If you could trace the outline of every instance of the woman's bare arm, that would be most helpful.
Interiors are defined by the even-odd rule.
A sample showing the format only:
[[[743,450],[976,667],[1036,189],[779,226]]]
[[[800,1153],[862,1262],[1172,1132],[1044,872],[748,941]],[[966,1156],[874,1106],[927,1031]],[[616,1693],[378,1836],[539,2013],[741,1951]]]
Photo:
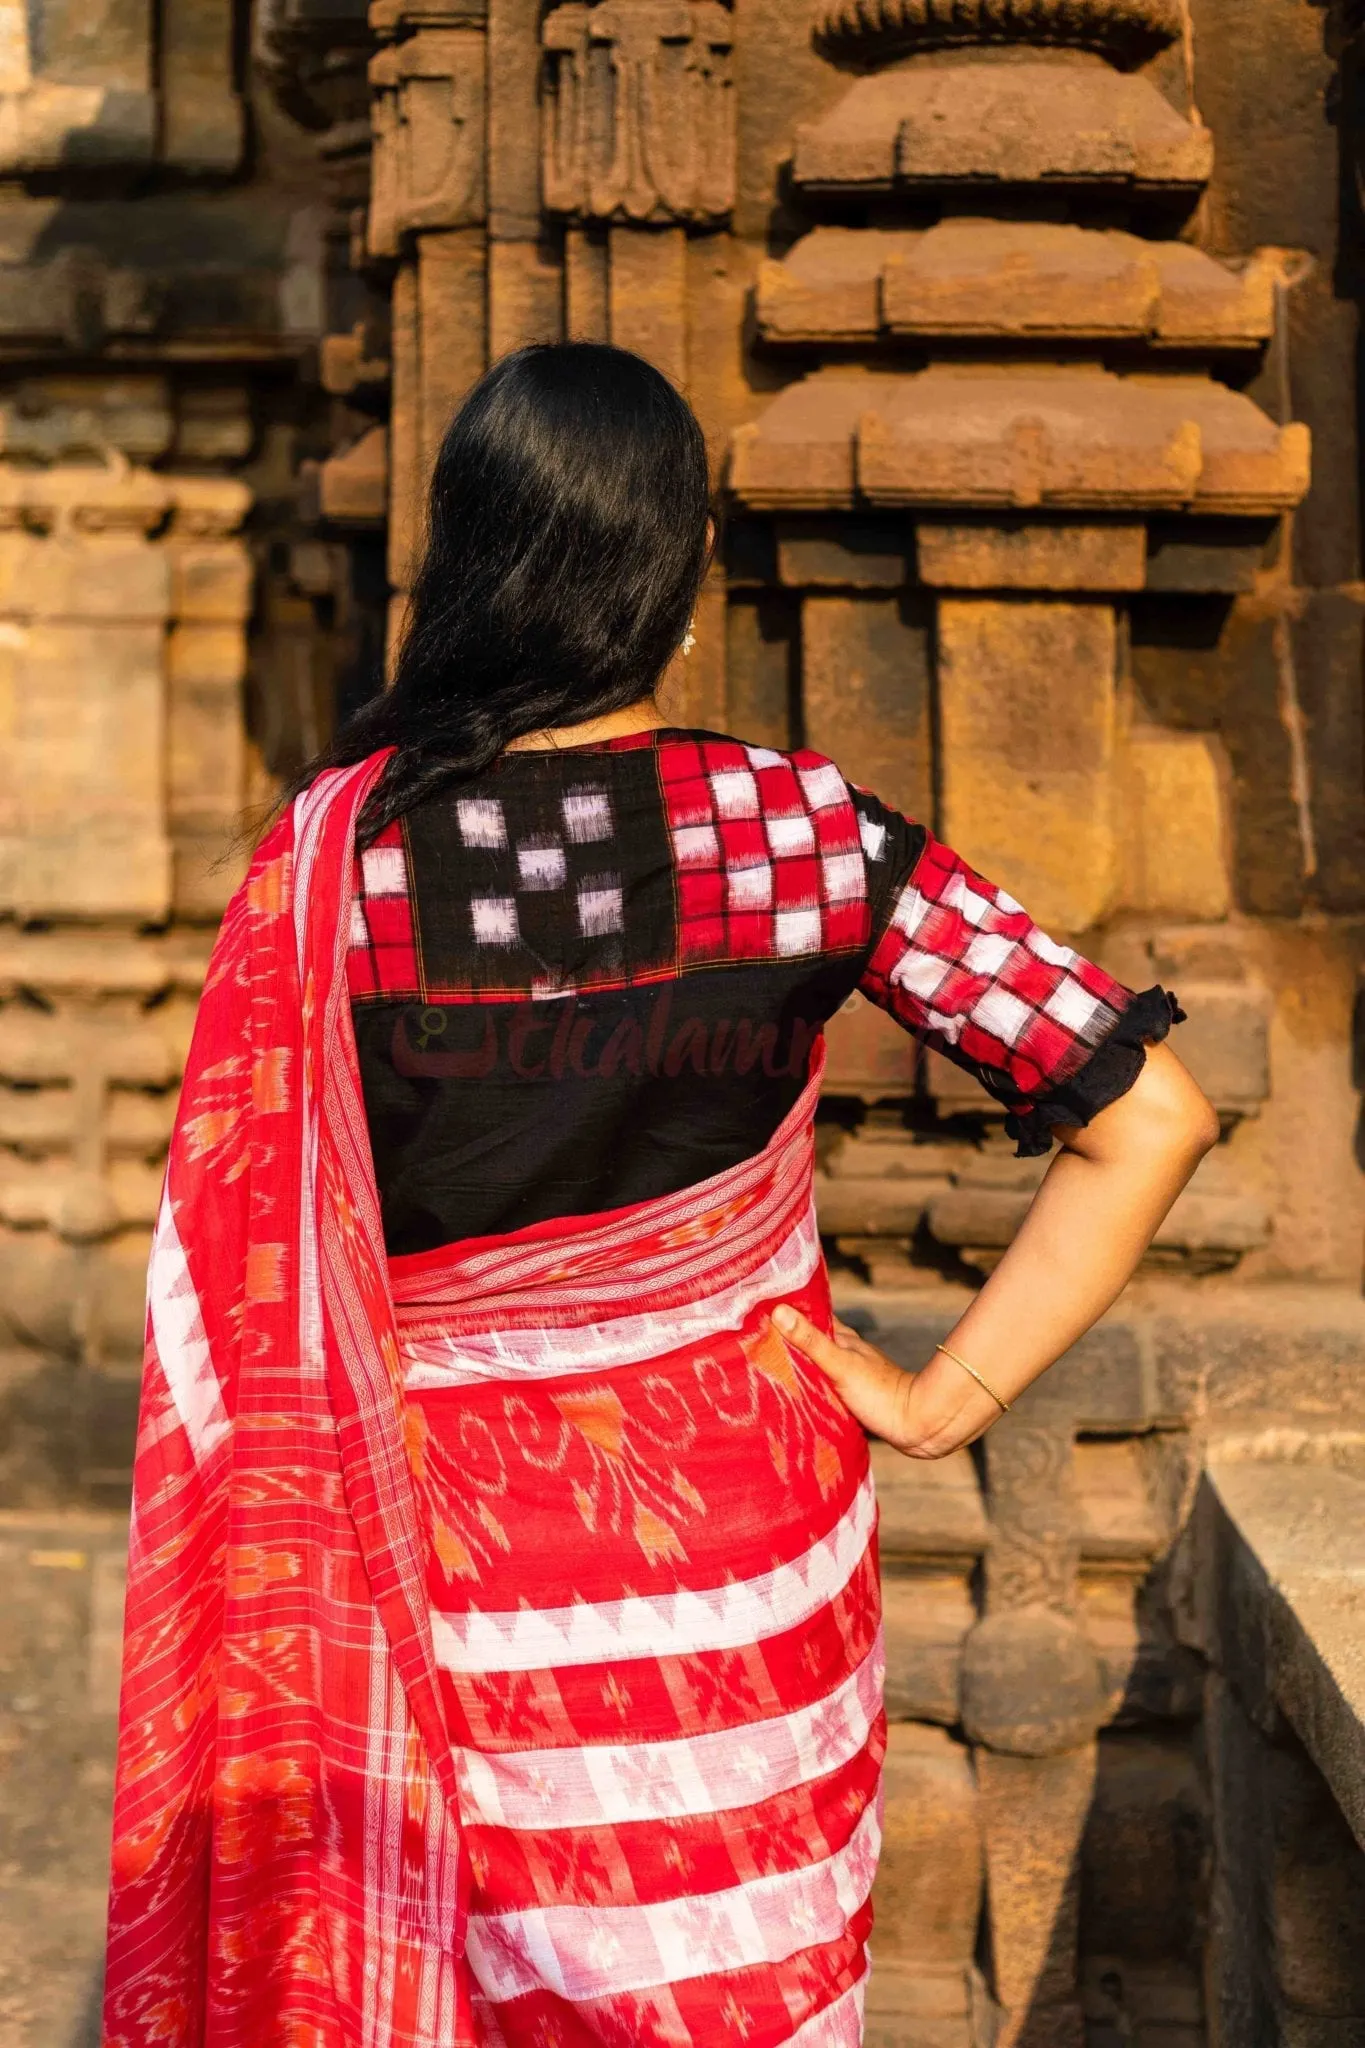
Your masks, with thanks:
[[[1058,1131],[1061,1146],[1012,1244],[947,1340],[1006,1402],[1011,1402],[1097,1321],[1119,1296],[1171,1206],[1218,1135],[1217,1115],[1182,1063],[1165,1045],[1150,1046],[1144,1068],[1129,1091],[1082,1128]],[[842,1324],[831,1340],[788,1306],[773,1315],[780,1331],[827,1373],[852,1413],[863,1425],[914,1458],[940,1458],[981,1436],[1002,1411],[964,1369],[940,1351],[916,1374],[908,1374]]]

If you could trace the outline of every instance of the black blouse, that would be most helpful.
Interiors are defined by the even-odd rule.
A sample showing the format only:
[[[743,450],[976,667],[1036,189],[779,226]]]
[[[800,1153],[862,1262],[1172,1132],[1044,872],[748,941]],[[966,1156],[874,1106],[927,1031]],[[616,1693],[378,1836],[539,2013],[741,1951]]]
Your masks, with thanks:
[[[595,745],[504,754],[485,775],[420,803],[358,860],[348,984],[388,1248],[393,1255],[638,1202],[699,1181],[762,1148],[801,1091],[819,1029],[856,988],[981,1081],[1006,1106],[1022,1152],[1047,1150],[1050,1126],[1082,1124],[1133,1083],[1148,1040],[1165,1036],[1176,1007],[1160,989],[1138,997],[1069,948],[1050,941],[1015,903],[917,825],[846,782],[834,764],[811,752],[780,753],[715,734],[668,729]]]

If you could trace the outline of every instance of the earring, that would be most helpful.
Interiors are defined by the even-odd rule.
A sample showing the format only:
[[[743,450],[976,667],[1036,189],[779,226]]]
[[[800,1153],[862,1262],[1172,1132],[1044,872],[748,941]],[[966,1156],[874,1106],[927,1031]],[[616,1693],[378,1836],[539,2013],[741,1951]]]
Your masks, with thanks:
[[[697,643],[695,615],[690,624],[681,644],[681,652],[684,657],[689,657],[694,650]]]

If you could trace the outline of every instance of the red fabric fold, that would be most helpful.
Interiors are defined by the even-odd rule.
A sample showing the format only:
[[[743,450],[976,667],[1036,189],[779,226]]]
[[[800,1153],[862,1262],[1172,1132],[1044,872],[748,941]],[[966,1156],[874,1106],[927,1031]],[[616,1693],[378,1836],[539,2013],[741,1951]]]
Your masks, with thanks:
[[[147,1352],[136,1462],[104,2019],[107,2048],[331,2048],[353,2043],[461,2044],[474,2039],[460,1959],[466,1882],[453,1818],[453,1771],[431,1651],[420,1516],[405,1447],[397,1346],[345,984],[355,818],[384,758],[323,776],[266,838],[228,911],[211,963],[191,1048],[150,1263]]]

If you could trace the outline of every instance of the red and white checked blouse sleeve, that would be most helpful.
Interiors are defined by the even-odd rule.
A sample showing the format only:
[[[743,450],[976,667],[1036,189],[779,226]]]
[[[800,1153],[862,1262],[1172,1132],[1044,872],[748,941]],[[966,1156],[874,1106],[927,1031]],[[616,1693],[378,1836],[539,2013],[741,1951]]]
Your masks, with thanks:
[[[855,794],[874,905],[874,938],[858,987],[921,1040],[970,1072],[1011,1112],[1007,1127],[1024,1154],[1048,1150],[1051,1126],[1082,1124],[1131,1086],[1144,1061],[1146,1043],[1162,1038],[1183,1013],[1163,989],[1136,994],[1085,957],[1044,933],[1020,904],[929,834],[857,790]]]

